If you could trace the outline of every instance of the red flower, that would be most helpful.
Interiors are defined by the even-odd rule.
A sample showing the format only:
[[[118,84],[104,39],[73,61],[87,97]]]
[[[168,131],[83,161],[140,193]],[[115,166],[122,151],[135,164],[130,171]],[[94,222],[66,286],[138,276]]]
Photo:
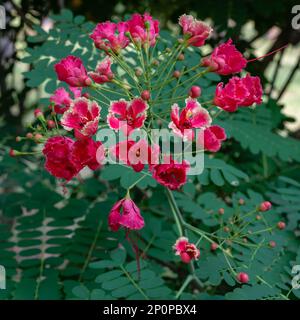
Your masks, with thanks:
[[[181,260],[185,263],[189,263],[192,260],[198,260],[200,256],[200,251],[195,245],[195,244],[189,242],[187,237],[181,237],[179,238],[178,238],[174,246],[173,247],[175,251],[175,254],[180,256]]]
[[[109,214],[108,218],[108,222],[109,226],[112,231],[118,231],[120,227],[122,227],[133,230],[138,230],[144,228],[144,220],[140,213],[139,209],[133,201],[129,198],[124,198],[116,203],[112,208]]]
[[[113,22],[108,21],[106,22],[97,24],[97,25],[93,32],[90,36],[94,41],[95,46],[99,49],[105,50],[107,53],[111,49],[113,52],[118,53],[129,44],[129,39],[124,35],[128,30],[128,25],[124,22],[113,23]]]
[[[157,20],[153,20],[153,18],[147,13],[146,12],[143,16],[137,13],[136,13],[132,15],[131,19],[127,21],[128,25],[128,29],[135,43],[140,44],[142,44],[149,43],[152,47],[155,43],[156,39],[159,34],[159,21]]]
[[[226,139],[226,135],[225,130],[221,127],[217,125],[213,125],[205,129],[199,133],[200,144],[203,144],[205,150],[207,150],[213,152],[218,152],[221,147],[221,142],[225,140]]]
[[[189,168],[190,167],[188,162],[186,161],[181,162],[183,163],[179,163],[175,161],[171,158],[169,162],[171,163],[164,163],[152,166],[151,169],[153,178],[159,183],[164,186],[172,190],[174,190],[178,189],[183,185],[186,183],[187,177],[187,172]]]
[[[59,80],[66,82],[68,84],[73,87],[83,87],[91,85],[91,81],[88,76],[85,68],[81,59],[77,57],[70,55],[60,61],[59,63],[55,64],[55,70],[57,74]]]
[[[140,98],[136,98],[129,102],[122,99],[118,101],[111,102],[107,119],[109,125],[111,129],[117,130],[121,129],[129,135],[132,130],[142,127],[146,118],[146,111],[148,107],[147,103]]]
[[[258,104],[262,103],[262,88],[259,77],[254,77],[247,74],[247,76],[243,78],[236,77],[232,77],[227,84],[223,88],[223,83],[219,83],[217,86],[214,101],[215,104],[224,110],[230,112],[236,111],[238,107],[245,107],[250,106],[254,103]]]
[[[46,158],[45,168],[49,173],[58,178],[66,179],[68,181],[78,174],[79,170],[77,166],[75,165],[71,159],[74,142],[73,140],[67,137],[60,136],[56,136],[48,139],[42,151]]]
[[[171,121],[168,127],[173,130],[174,133],[181,137],[185,140],[192,140],[194,136],[193,128],[202,128],[210,125],[211,121],[212,121],[210,116],[207,110],[202,107],[197,101],[191,98],[187,98],[185,102],[186,102],[186,106],[182,110],[179,116],[179,107],[177,103],[172,106],[171,117]]]
[[[236,48],[232,43],[231,38],[227,42],[220,45],[214,49],[210,57],[202,59],[202,65],[207,67],[211,67],[212,71],[213,71],[221,75],[229,75],[229,74],[241,72],[243,68],[245,68],[247,64],[247,60],[243,56]]]
[[[142,139],[137,142],[130,140],[121,141],[110,149],[112,155],[118,160],[130,166],[137,172],[139,172],[144,169],[145,164],[149,164],[150,168],[154,164],[158,164],[159,156],[159,146],[155,145],[151,148],[145,140]]]
[[[184,15],[180,16],[179,19],[179,24],[183,29],[183,33],[187,40],[187,44],[197,47],[204,45],[206,39],[208,38],[212,31],[212,28],[202,21],[195,19],[193,16],[184,14]]]
[[[96,70],[93,72],[89,72],[89,75],[96,83],[101,84],[108,82],[110,82],[113,78],[114,75],[113,74],[111,70],[111,66],[112,62],[110,58],[108,57],[107,57],[97,65]]]
[[[72,150],[71,157],[71,161],[75,164],[77,168],[81,170],[83,167],[88,166],[91,170],[95,170],[99,168],[101,165],[96,159],[96,155],[98,148],[102,145],[100,141],[95,141],[89,138],[79,140],[74,143]]]
[[[72,102],[72,99],[69,93],[62,87],[58,88],[50,98],[50,102],[54,103],[54,111],[59,114],[63,114],[70,106]],[[81,96],[81,89],[79,88],[74,87],[70,87],[70,89],[73,93],[75,99]]]
[[[95,102],[82,97],[74,100],[70,107],[63,115],[61,119],[61,124],[66,130],[70,130],[74,129],[76,137],[79,138],[89,137],[93,135],[97,132],[101,109],[99,105]]]

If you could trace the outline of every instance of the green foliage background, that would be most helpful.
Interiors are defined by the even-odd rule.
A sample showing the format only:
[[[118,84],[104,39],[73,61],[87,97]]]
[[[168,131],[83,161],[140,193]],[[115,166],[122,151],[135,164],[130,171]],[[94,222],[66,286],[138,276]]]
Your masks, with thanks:
[[[5,266],[7,273],[7,290],[0,290],[0,298],[6,299],[299,299],[300,290],[291,290],[292,266],[300,263],[299,229],[300,217],[300,192],[299,173],[300,150],[298,141],[278,134],[286,118],[275,101],[270,100],[254,110],[245,109],[233,114],[223,114],[218,123],[223,126],[230,138],[219,153],[213,157],[206,156],[204,173],[191,179],[181,192],[175,192],[174,196],[186,219],[193,225],[200,225],[206,232],[214,232],[220,223],[217,212],[221,206],[225,209],[224,219],[230,219],[238,207],[238,199],[243,198],[246,204],[240,210],[246,212],[265,199],[270,199],[274,205],[273,209],[265,215],[263,220],[251,222],[251,230],[255,231],[284,219],[287,223],[287,228],[280,232],[248,235],[248,241],[259,246],[259,250],[252,250],[240,243],[230,244],[235,258],[229,261],[220,251],[210,252],[210,243],[200,239],[201,257],[194,270],[201,282],[201,287],[191,283],[182,292],[178,291],[189,274],[188,267],[182,265],[171,251],[177,236],[175,226],[164,190],[149,177],[139,183],[135,198],[141,208],[146,221],[146,226],[135,239],[142,253],[141,262],[141,273],[139,278],[134,252],[122,233],[112,234],[107,228],[107,215],[112,205],[138,177],[130,168],[108,166],[82,182],[75,181],[70,185],[68,196],[62,196],[58,184],[43,169],[42,163],[30,158],[17,160],[9,158],[5,150],[1,151],[1,189],[0,200],[2,211],[0,218],[0,264]],[[32,69],[25,73],[27,87],[43,86],[46,94],[50,95],[58,86],[53,68],[55,62],[71,53],[81,57],[86,64],[95,65],[100,56],[87,35],[95,26],[80,16],[74,16],[69,10],[63,10],[61,14],[52,16],[56,26],[47,33],[39,27],[34,27],[38,34],[27,39],[32,43],[23,62],[32,64]],[[197,83],[208,96],[214,92],[218,76],[208,75]],[[231,272],[232,268],[242,271],[246,268],[251,280],[249,284],[241,285],[236,282]],[[185,61],[191,65],[200,59],[199,53],[190,50]],[[270,240],[276,241],[277,246],[271,249],[260,244]],[[48,100],[43,97],[39,103],[47,108]],[[195,242],[199,239],[192,233],[188,237]],[[166,31],[163,36],[172,37]]]

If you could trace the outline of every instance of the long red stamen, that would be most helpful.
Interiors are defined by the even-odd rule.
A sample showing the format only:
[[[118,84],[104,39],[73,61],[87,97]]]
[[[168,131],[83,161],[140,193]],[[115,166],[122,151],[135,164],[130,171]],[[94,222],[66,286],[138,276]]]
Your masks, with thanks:
[[[275,50],[264,55],[253,59],[247,60],[248,63],[251,62],[261,59],[262,59],[275,53],[282,50],[288,46],[288,44],[285,45]]]

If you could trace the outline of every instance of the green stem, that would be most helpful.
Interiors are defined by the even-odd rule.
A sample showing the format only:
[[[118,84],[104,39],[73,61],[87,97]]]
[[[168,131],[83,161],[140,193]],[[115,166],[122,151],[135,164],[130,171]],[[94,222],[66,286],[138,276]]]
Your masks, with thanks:
[[[193,276],[192,275],[188,275],[187,277],[178,291],[175,297],[176,301],[179,298],[185,289],[193,279]]]
[[[146,300],[150,300],[149,298],[140,287],[134,280],[123,266],[124,265],[120,265],[120,267],[123,272],[134,286],[141,294]]]

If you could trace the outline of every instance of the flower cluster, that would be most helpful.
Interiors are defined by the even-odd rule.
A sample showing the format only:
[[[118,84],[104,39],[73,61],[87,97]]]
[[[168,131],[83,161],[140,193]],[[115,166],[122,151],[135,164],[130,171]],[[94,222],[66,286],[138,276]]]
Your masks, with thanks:
[[[66,85],[57,89],[50,98],[50,120],[40,109],[36,113],[36,119],[40,122],[35,131],[27,134],[27,138],[43,144],[42,153],[45,158],[45,168],[52,176],[68,181],[77,176],[83,168],[87,167],[92,170],[97,170],[102,166],[107,154],[118,162],[155,179],[158,184],[170,190],[179,190],[187,181],[191,165],[186,159],[179,159],[173,154],[163,152],[159,144],[151,141],[150,131],[166,125],[174,135],[191,145],[198,141],[202,151],[218,152],[226,138],[225,130],[212,122],[221,111],[234,112],[240,108],[262,103],[262,88],[259,78],[248,74],[243,77],[237,75],[246,67],[247,61],[242,53],[238,51],[231,39],[217,46],[208,57],[202,59],[199,64],[186,71],[173,70],[177,61],[183,61],[186,48],[190,47],[199,51],[213,31],[209,25],[189,15],[182,15],[179,19],[179,24],[182,28],[182,37],[177,40],[173,48],[159,49],[159,22],[146,14],[133,14],[129,20],[116,22],[109,21],[97,24],[90,37],[102,58],[89,70],[80,57],[70,55],[55,64],[56,77]],[[117,231],[121,228],[128,230],[138,230],[144,227],[145,223],[138,207],[130,197],[130,192],[135,184],[128,189],[126,196],[114,205],[109,214],[108,223],[112,231]],[[208,101],[203,101],[201,88],[196,81],[210,71],[223,76],[234,74],[227,82],[218,84],[214,96]],[[186,263],[199,258],[200,252],[187,238],[179,238],[174,247],[181,260]],[[109,147],[97,139],[97,134],[104,128],[122,134],[122,138]],[[136,60],[141,64],[135,68],[126,59],[126,55],[129,50],[136,53]],[[143,129],[147,136],[136,141],[134,134]],[[181,80],[181,76],[191,72],[197,72],[188,80]],[[184,90],[185,96],[175,94],[179,86]],[[263,203],[260,208],[261,212],[268,210],[268,205]],[[172,83],[176,86],[171,89],[167,86]],[[108,93],[116,98],[112,101]],[[17,155],[16,150],[10,155]],[[277,228],[283,228],[282,224]]]

